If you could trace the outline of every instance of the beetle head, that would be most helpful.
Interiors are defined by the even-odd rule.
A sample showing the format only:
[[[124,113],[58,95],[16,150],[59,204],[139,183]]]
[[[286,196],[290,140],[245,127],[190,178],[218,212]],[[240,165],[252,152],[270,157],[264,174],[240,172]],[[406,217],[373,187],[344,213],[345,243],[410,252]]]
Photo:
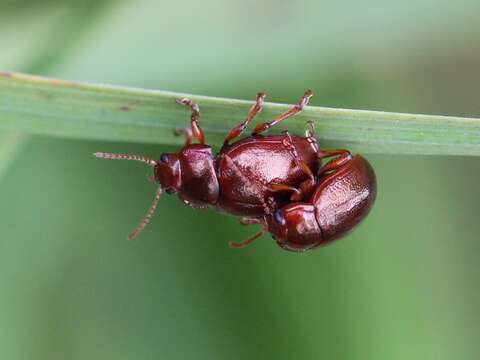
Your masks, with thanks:
[[[181,178],[181,171],[180,162],[177,154],[173,153],[163,153],[160,158],[156,163],[154,169],[154,173],[156,181],[160,184],[162,188],[166,193],[171,194],[176,193],[180,188],[182,183]]]

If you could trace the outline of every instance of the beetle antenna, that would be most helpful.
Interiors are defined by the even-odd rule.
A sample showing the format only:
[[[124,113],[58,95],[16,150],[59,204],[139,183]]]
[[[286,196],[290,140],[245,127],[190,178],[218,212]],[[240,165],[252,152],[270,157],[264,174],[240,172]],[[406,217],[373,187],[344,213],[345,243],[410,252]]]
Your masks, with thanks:
[[[149,209],[146,214],[142,220],[137,226],[128,236],[128,240],[133,240],[136,236],[140,234],[141,232],[150,221],[157,207],[160,197],[162,193],[162,189],[160,185],[156,191],[156,193],[153,201]]]
[[[260,231],[260,232],[256,234],[250,238],[242,242],[238,242],[240,243],[230,241],[229,244],[230,248],[236,248],[238,249],[247,247],[249,245],[257,239],[264,234],[264,231]]]
[[[139,161],[153,167],[157,165],[157,161],[154,160],[143,156],[130,154],[118,154],[101,152],[97,152],[93,154],[93,155],[98,158],[108,159],[119,160],[130,160]]]

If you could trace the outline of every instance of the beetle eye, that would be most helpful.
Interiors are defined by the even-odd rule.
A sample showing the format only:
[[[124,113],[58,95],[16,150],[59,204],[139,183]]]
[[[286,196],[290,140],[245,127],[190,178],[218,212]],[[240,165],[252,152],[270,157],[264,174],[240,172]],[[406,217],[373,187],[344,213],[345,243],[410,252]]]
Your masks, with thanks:
[[[171,194],[172,194],[176,193],[176,189],[174,188],[167,188],[166,187],[165,192],[170,195]]]
[[[281,210],[276,210],[274,213],[274,219],[281,225],[285,225],[286,222]]]
[[[168,163],[169,158],[168,154],[164,153],[160,156],[160,161],[165,162],[163,163]]]
[[[273,233],[271,236],[274,241],[278,240],[277,239],[275,235]]]

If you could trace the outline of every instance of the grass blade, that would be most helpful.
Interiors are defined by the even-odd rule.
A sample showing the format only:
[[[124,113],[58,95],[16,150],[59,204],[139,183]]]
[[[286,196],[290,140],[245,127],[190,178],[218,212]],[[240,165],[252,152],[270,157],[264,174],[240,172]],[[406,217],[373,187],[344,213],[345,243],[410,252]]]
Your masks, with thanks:
[[[75,138],[115,141],[144,142],[166,144],[181,144],[183,139],[172,136],[174,129],[189,126],[189,111],[173,102],[176,98],[188,96],[198,103],[202,112],[201,125],[207,136],[208,143],[218,147],[229,129],[243,120],[253,102],[231,99],[207,97],[160,91],[101,85],[77,83],[14,73],[0,73],[0,127],[20,132]],[[323,146],[346,147],[356,152],[371,153],[410,154],[480,155],[480,119],[371,111],[307,107],[303,113],[282,124],[276,131],[286,128],[296,133],[303,133],[309,119],[315,123],[318,138]],[[269,120],[290,107],[289,105],[266,103],[256,122]]]

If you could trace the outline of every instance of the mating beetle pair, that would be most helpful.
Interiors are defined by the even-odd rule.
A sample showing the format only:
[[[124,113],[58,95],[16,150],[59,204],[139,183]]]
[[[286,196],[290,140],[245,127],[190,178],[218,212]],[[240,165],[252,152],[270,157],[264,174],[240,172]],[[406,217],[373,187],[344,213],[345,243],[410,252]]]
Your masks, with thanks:
[[[191,130],[186,128],[176,132],[185,136],[185,144],[178,153],[165,153],[157,160],[130,154],[94,153],[99,158],[133,160],[144,162],[153,168],[155,180],[159,183],[153,203],[142,221],[128,237],[132,239],[140,233],[150,220],[157,206],[162,191],[172,194],[176,193],[185,204],[195,208],[213,207],[218,210],[242,217],[241,224],[260,224],[264,230],[242,243],[229,243],[234,248],[245,247],[266,232],[270,232],[280,247],[292,251],[305,251],[328,243],[346,234],[366,216],[373,204],[376,194],[376,181],[374,171],[368,162],[359,155],[352,156],[348,150],[319,150],[312,126],[306,132],[305,137],[292,136],[286,131],[281,135],[265,136],[261,134],[273,126],[302,111],[313,94],[307,90],[300,101],[292,108],[271,121],[257,125],[250,136],[232,143],[245,129],[261,109],[266,94],[259,93],[245,120],[229,132],[219,153],[214,157],[210,146],[206,145],[204,135],[199,124],[199,107],[186,98],[176,100],[177,103],[191,108]],[[321,159],[334,157],[321,167]],[[192,135],[199,143],[192,144]]]

